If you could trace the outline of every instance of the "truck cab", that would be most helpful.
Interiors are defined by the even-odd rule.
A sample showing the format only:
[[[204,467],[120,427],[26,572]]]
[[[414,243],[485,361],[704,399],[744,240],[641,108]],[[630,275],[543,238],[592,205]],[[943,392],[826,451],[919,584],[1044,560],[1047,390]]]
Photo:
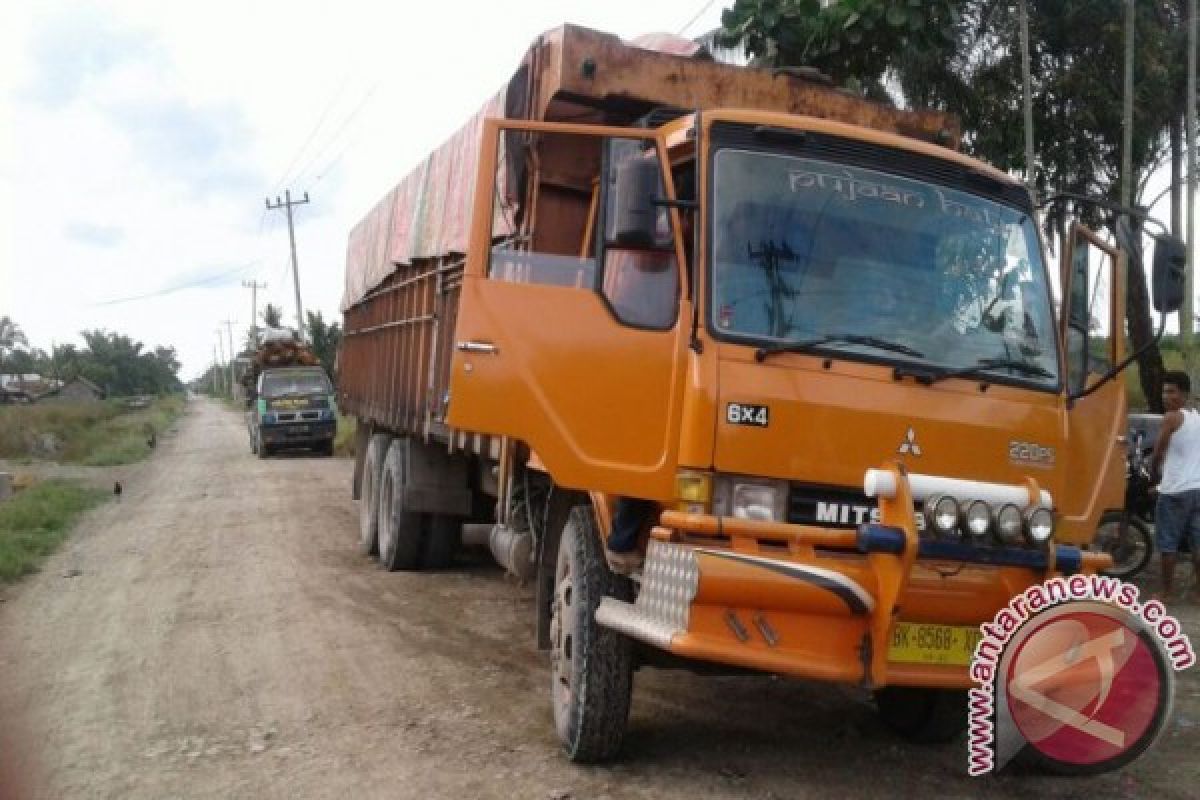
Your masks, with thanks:
[[[252,452],[263,459],[283,449],[307,448],[326,456],[332,456],[337,427],[336,406],[333,386],[322,368],[310,366],[265,369],[259,375],[247,417]]]
[[[1056,574],[1097,571],[1106,557],[1084,552],[1103,513],[1122,506],[1125,424],[1124,386],[1113,378],[1126,355],[1122,253],[1082,226],[1071,229],[1063,249],[1061,315],[1055,315],[1051,277],[1030,196],[1014,178],[944,147],[861,127],[797,115],[713,109],[645,132],[530,122],[489,122],[476,198],[476,240],[468,252],[452,369],[448,421],[456,428],[502,434],[529,446],[528,467],[549,475],[555,488],[587,490],[595,519],[578,515],[562,529],[556,569],[545,563],[557,722],[569,750],[592,724],[604,728],[625,712],[589,720],[585,669],[570,654],[580,636],[604,629],[681,658],[814,679],[854,683],[876,690],[885,721],[920,738],[952,735],[971,676],[967,671],[980,628],[1016,593]],[[537,244],[496,245],[493,147],[511,130],[540,142],[545,181],[561,181],[555,147],[597,167],[590,217],[580,215],[574,254],[563,227]],[[580,575],[605,568],[592,539],[607,536],[622,498],[650,500],[658,509],[642,526],[636,552],[645,565],[588,597],[581,616],[569,607],[585,600]],[[673,313],[653,324],[624,314],[613,273],[631,249],[671,275],[640,286],[642,306],[655,291]],[[614,645],[587,654],[624,670],[626,656]],[[562,221],[567,214],[543,198],[538,212]]]

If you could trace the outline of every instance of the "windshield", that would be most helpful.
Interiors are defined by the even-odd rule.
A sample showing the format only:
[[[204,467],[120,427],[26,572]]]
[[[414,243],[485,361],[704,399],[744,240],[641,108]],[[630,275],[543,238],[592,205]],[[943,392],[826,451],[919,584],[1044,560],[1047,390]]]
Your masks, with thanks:
[[[302,372],[268,372],[263,374],[263,396],[269,398],[300,394],[327,394],[332,392],[328,379],[321,371],[304,371]]]
[[[997,374],[1051,386],[1058,386],[1057,348],[1047,284],[1034,221],[1020,211],[973,194],[877,171],[791,156],[723,148],[715,157],[711,323],[719,333],[767,346],[851,334],[850,339],[823,340],[820,347],[907,362],[929,363],[948,369],[970,367],[986,360],[1020,363],[993,369]],[[877,342],[901,346],[885,350]]]

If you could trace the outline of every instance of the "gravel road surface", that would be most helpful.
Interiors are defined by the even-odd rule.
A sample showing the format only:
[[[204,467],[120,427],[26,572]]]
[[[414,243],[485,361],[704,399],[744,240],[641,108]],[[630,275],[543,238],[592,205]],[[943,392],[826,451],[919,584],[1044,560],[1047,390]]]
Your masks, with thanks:
[[[1016,772],[985,780],[966,777],[964,743],[926,748],[902,743],[882,728],[865,693],[853,689],[760,677],[710,678],[646,668],[638,673],[624,760],[612,766],[574,768],[560,756],[550,717],[547,664],[532,639],[532,590],[508,580],[482,557],[464,556],[452,571],[422,574],[386,573],[356,550],[356,505],[349,497],[349,460],[290,456],[261,461],[250,454],[240,416],[206,400],[196,400],[150,461],[121,471],[124,496],[91,512],[41,573],[0,594],[0,790],[2,798],[529,798],[956,798],[1194,798],[1200,795],[1200,669],[1181,674],[1172,725],[1157,749],[1121,773],[1077,781]],[[1200,642],[1200,608],[1178,605],[1194,642]]]

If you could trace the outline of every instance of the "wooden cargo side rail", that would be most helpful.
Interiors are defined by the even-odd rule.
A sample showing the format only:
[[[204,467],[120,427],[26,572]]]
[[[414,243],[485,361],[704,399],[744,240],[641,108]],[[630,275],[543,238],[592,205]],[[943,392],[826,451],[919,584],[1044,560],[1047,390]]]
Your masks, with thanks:
[[[456,438],[439,423],[444,415],[449,376],[453,333],[465,259],[460,253],[398,266],[386,282],[345,312],[345,329],[339,366],[340,408],[365,422],[397,433],[437,439],[452,445]]]

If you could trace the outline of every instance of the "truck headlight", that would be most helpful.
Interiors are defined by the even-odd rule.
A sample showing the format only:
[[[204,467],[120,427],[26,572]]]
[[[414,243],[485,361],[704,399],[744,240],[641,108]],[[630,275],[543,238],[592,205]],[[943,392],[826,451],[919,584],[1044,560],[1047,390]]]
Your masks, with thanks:
[[[1052,535],[1054,525],[1052,512],[1048,508],[1041,507],[1030,509],[1025,516],[1025,534],[1032,544],[1041,545],[1047,542]]]
[[[987,503],[981,500],[976,500],[968,504],[965,515],[965,526],[967,531],[974,540],[983,543],[990,531],[992,523],[992,512]]]
[[[1021,511],[1016,505],[1009,503],[999,507],[995,513],[993,524],[996,538],[1005,545],[1014,545],[1019,543],[1022,534],[1023,522]]]
[[[777,504],[777,492],[774,486],[755,484],[735,484],[733,489],[732,504],[732,515],[736,518],[769,521],[777,519],[775,508]]]
[[[957,538],[959,534],[958,528],[960,513],[959,505],[955,498],[948,495],[937,495],[927,499],[925,503],[925,514],[930,527],[938,538]]]
[[[730,516],[742,519],[769,521],[784,521],[788,491],[788,482],[736,476],[718,476],[714,489],[713,502],[713,513],[719,516]]]

